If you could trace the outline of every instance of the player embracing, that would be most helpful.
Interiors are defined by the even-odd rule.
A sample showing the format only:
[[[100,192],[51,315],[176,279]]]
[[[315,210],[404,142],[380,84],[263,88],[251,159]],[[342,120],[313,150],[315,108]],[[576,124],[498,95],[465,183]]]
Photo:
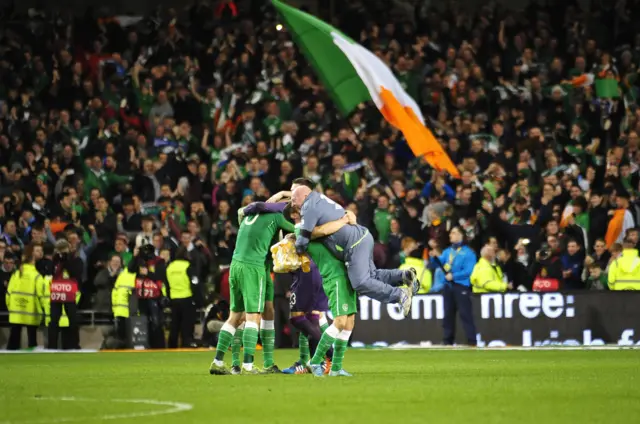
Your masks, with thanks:
[[[323,376],[323,362],[328,352],[333,348],[331,370],[328,376],[343,376],[350,377],[351,375],[343,369],[343,361],[355,323],[355,315],[357,311],[357,296],[349,281],[346,268],[343,263],[339,260],[320,242],[311,242],[308,246],[307,253],[317,265],[322,279],[322,286],[329,301],[329,305],[333,318],[333,322],[322,334],[310,362],[310,367],[314,376]],[[299,235],[300,227],[296,226],[296,236]]]
[[[411,309],[413,295],[418,292],[419,286],[415,269],[403,270],[388,270],[376,269],[373,260],[374,240],[368,229],[360,225],[346,225],[335,233],[323,238],[323,244],[346,266],[351,286],[360,295],[364,295],[384,303],[398,303],[402,307],[403,313],[406,317]],[[297,238],[296,249],[300,254],[307,251],[313,229],[318,225],[337,220],[345,214],[344,208],[322,194],[312,190],[313,186],[309,184],[304,184],[300,180],[301,184],[294,188],[291,194],[291,204],[300,210],[301,217],[300,234]],[[405,284],[410,287],[398,287]]]
[[[244,322],[242,341],[244,348],[244,357],[241,369],[241,374],[258,374],[259,372],[253,365],[256,346],[258,340],[261,316],[264,311],[267,288],[267,272],[265,265],[271,242],[278,230],[293,232],[294,228],[293,224],[287,221],[282,214],[260,214],[243,217],[237,236],[236,246],[233,254],[229,277],[230,297],[230,316],[220,330],[216,355],[210,367],[210,374],[223,375],[230,374],[224,363],[224,356],[232,342],[239,326]]]
[[[349,283],[346,270],[343,263],[334,257],[332,253],[319,242],[311,242],[308,253],[312,261],[310,272],[305,273],[301,270],[295,271],[291,291],[291,324],[300,331],[300,360],[282,372],[289,374],[304,374],[311,371],[316,362],[321,365],[319,373],[322,374],[322,365],[326,364],[325,358],[333,358],[330,368],[329,376],[350,376],[341,368],[348,341],[355,322],[354,315],[356,311],[356,295]],[[298,223],[300,219],[299,213],[286,207],[287,203],[274,203],[270,204],[258,202],[245,207],[243,213],[249,215],[256,213],[279,213],[289,209],[292,221]],[[335,352],[332,352],[332,341],[325,337],[325,341],[329,340],[328,345],[322,347],[318,355],[317,350],[324,334],[330,327],[327,323],[325,328],[320,322],[324,317],[322,312],[330,308],[334,317],[339,317],[334,324],[338,331],[335,343]],[[334,233],[345,225],[355,223],[355,216],[349,213],[339,220],[327,223],[314,229],[312,238],[316,238]],[[309,352],[313,358],[309,364]],[[329,335],[336,334],[330,329]],[[331,301],[326,300],[328,294]]]

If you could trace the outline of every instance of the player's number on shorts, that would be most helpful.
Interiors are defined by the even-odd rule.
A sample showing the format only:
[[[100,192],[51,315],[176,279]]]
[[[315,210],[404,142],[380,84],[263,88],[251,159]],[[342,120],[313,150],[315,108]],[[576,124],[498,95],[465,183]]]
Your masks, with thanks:
[[[294,308],[296,303],[296,294],[294,293],[292,293],[289,300],[290,306],[290,308]]]
[[[337,210],[341,210],[344,208],[323,194],[321,194],[321,198],[323,199],[330,204],[334,205],[335,209]]]

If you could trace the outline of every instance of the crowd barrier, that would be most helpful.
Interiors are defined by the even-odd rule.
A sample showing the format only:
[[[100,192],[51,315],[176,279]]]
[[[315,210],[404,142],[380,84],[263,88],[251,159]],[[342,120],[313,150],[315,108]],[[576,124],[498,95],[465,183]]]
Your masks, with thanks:
[[[584,292],[545,293],[511,293],[474,295],[472,301],[477,331],[478,347],[516,346],[530,347],[555,345],[576,346],[593,346],[609,344],[620,345],[640,345],[640,293],[626,291],[622,292]],[[444,314],[443,299],[441,295],[424,295],[415,297],[412,311],[406,319],[396,305],[383,304],[365,297],[360,297],[359,310],[351,343],[383,346],[395,344],[430,345],[440,344],[442,340],[442,321]],[[463,344],[465,340],[461,324],[458,319],[456,341]]]
[[[513,293],[473,295],[472,300],[479,347],[519,346],[528,347],[561,345],[568,346],[595,346],[609,344],[624,346],[640,345],[640,292],[584,292],[547,293]],[[415,297],[411,314],[405,318],[397,306],[383,304],[365,297],[360,297],[355,329],[351,341],[354,346],[386,346],[398,344],[423,345],[436,345],[442,342],[442,320],[445,312],[442,295],[422,295]],[[82,347],[93,349],[99,348],[104,332],[110,329],[112,320],[110,314],[82,310],[80,314]],[[0,329],[0,347],[5,344],[9,332],[5,322]],[[465,338],[458,320],[456,340],[464,344]],[[44,344],[39,333],[40,345]],[[201,332],[198,324],[196,334]]]

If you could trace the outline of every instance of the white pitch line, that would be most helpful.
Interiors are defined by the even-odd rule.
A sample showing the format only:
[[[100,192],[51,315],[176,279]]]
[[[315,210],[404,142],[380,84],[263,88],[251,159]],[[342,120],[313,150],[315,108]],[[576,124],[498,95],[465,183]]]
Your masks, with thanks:
[[[640,349],[638,345],[621,346],[614,345],[592,346],[540,346],[528,347],[516,346],[494,347],[479,347],[457,346],[448,347],[442,346],[398,345],[400,346],[390,346],[378,350],[394,350],[398,351],[403,350],[418,350],[465,351],[489,351],[493,352],[500,351],[571,351],[606,350],[636,350]],[[377,350],[375,349],[366,349],[369,350]]]
[[[15,421],[1,421],[0,424],[28,424],[51,423],[61,423],[92,420],[110,420],[134,418],[147,417],[185,412],[193,409],[193,405],[185,403],[144,399],[94,399],[70,397],[44,397],[40,398],[34,398],[34,400],[47,401],[89,402],[103,402],[122,403],[145,404],[171,407],[168,409],[163,409],[157,410],[105,415],[86,417],[72,417],[50,418],[39,420]]]

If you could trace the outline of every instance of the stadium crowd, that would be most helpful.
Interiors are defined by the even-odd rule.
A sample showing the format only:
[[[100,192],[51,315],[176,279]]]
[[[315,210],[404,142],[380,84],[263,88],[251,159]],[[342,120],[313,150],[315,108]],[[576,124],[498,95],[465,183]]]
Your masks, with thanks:
[[[607,290],[606,271],[611,260],[621,254],[623,238],[639,244],[638,174],[640,114],[637,104],[640,35],[633,28],[640,12],[640,1],[594,1],[586,11],[574,1],[535,2],[518,14],[492,2],[469,12],[456,0],[433,8],[418,0],[390,23],[387,12],[394,2],[353,0],[340,5],[334,17],[339,28],[383,59],[430,119],[429,125],[461,172],[460,180],[435,171],[413,156],[401,134],[386,123],[373,105],[364,105],[350,117],[339,116],[325,91],[268,4],[241,12],[232,1],[196,1],[182,11],[170,9],[139,19],[113,17],[105,11],[89,10],[85,16],[73,17],[70,13],[48,14],[32,9],[24,17],[6,9],[0,39],[0,290],[5,290],[10,275],[29,242],[43,242],[45,256],[52,253],[54,241],[65,238],[82,269],[80,308],[110,312],[113,283],[136,249],[152,243],[156,254],[169,263],[179,246],[186,248],[201,284],[198,305],[203,307],[212,296],[228,297],[226,268],[234,251],[238,208],[290,188],[293,179],[302,176],[313,180],[325,195],[356,213],[359,223],[368,227],[378,242],[374,253],[376,266],[393,268],[408,264],[423,269],[430,250],[446,249],[451,228],[461,226],[468,245],[479,254],[486,243],[494,247],[508,283],[499,289],[532,290],[536,278],[557,279],[556,289]],[[423,292],[441,290],[445,277],[427,269],[423,274]],[[276,297],[286,298],[287,287],[276,285]],[[602,80],[615,80],[613,92]],[[0,310],[7,310],[1,292]]]

